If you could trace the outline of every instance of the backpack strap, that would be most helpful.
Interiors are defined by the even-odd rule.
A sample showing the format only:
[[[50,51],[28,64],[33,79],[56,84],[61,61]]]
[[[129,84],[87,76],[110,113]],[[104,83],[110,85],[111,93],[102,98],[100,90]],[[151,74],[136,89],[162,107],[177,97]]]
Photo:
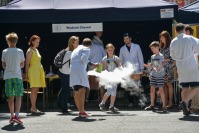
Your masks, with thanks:
[[[66,63],[70,61],[70,59],[68,60],[62,64],[62,66],[66,64]]]
[[[62,64],[62,66],[66,64],[66,63],[70,61],[70,59],[68,60]],[[65,54],[67,54],[68,51],[67,50]],[[64,50],[65,50],[65,49],[64,48]]]

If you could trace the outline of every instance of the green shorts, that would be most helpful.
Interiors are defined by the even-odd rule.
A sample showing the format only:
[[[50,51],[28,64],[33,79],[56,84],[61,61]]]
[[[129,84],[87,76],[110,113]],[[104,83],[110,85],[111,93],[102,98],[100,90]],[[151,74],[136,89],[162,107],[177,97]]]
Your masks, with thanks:
[[[14,96],[23,96],[24,86],[23,88],[23,83],[22,79],[14,78],[10,78],[12,79],[6,79],[5,82],[5,92],[7,97]]]

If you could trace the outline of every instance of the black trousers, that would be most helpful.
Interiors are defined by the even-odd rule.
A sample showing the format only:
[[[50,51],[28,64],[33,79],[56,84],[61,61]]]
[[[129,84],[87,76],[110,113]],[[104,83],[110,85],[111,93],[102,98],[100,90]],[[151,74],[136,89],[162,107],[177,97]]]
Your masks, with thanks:
[[[69,79],[69,75],[61,73],[59,70],[58,73],[61,83],[61,88],[60,92],[58,96],[57,103],[58,107],[62,109],[63,110],[67,110],[68,108],[67,102],[68,104],[70,100],[70,92]]]

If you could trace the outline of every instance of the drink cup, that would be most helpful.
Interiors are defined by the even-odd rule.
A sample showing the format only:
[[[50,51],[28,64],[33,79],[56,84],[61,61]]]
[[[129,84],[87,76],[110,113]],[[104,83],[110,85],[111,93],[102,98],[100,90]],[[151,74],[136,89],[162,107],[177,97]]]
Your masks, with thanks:
[[[96,72],[97,72],[101,73],[102,71],[102,64],[98,64],[97,69],[96,67]]]

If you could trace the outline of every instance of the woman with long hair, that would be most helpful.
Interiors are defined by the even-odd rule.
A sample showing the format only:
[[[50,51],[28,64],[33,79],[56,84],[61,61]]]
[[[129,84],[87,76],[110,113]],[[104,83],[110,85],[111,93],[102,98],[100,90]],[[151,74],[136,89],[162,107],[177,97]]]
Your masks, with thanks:
[[[172,84],[174,80],[174,76],[173,67],[174,62],[170,56],[170,44],[172,39],[171,38],[170,34],[166,31],[162,31],[159,36],[160,38],[160,51],[163,55],[164,57],[164,61],[165,77],[165,85],[164,89],[165,93],[166,103],[168,109],[173,107],[173,88]]]
[[[71,55],[73,50],[79,45],[79,38],[75,36],[71,36],[69,39],[67,47],[65,50],[66,50],[66,54],[65,54],[63,59],[63,63],[65,63],[59,70],[58,73],[61,83],[61,89],[59,93],[57,103],[58,107],[62,110],[62,113],[66,113],[72,110],[69,109],[70,92],[69,79],[70,62]],[[66,63],[64,62],[68,62]]]

